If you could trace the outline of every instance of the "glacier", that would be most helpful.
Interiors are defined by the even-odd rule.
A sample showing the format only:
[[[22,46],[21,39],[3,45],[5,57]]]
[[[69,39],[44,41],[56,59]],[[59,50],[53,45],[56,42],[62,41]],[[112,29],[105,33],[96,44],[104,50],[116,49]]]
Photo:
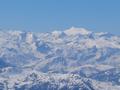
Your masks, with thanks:
[[[98,33],[87,30],[83,28],[78,28],[72,27],[72,28],[62,31],[57,31],[42,33],[31,32],[17,31],[0,31],[0,90],[120,90],[120,36],[105,32],[106,33],[102,32]]]

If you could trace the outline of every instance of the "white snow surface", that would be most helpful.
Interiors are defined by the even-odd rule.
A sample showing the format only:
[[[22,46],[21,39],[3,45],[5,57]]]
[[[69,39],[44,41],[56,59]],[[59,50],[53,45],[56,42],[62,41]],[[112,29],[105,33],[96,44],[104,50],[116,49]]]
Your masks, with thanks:
[[[56,31],[45,33],[24,32],[20,31],[0,31],[0,90],[120,90],[120,36],[115,35],[108,33],[102,33],[104,32],[97,33],[90,31],[87,30],[83,28],[77,28],[73,27],[64,31]]]
[[[83,28],[79,28],[71,27],[71,28],[64,31],[64,33],[66,33],[68,35],[74,35],[79,34],[83,34],[83,35],[91,33],[91,32]]]

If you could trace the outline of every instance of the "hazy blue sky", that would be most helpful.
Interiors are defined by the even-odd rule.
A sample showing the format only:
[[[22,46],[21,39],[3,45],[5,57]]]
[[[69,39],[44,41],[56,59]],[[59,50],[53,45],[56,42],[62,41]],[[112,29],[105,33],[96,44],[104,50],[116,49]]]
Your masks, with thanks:
[[[63,30],[70,27],[74,26],[79,27],[83,27],[91,30],[97,32],[103,31],[106,32],[106,31],[109,32],[116,34],[120,34],[120,0],[0,0],[0,28],[3,29],[10,29],[19,30],[34,31],[45,32],[55,30]]]

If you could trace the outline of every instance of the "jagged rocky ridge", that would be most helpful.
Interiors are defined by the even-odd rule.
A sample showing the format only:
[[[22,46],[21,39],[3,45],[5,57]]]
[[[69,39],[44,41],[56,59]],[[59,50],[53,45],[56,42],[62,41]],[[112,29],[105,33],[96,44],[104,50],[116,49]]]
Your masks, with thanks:
[[[96,33],[89,31],[86,30],[82,28],[75,28],[73,27],[69,29],[64,31],[56,31],[48,33],[35,33],[31,32],[13,31],[0,31],[0,90],[6,90],[6,88],[9,90],[51,90],[55,89],[62,90],[109,90],[119,90],[120,88],[120,36],[113,35],[109,33]],[[35,82],[34,80],[29,78],[31,75],[34,75]],[[64,86],[59,86],[62,85]]]

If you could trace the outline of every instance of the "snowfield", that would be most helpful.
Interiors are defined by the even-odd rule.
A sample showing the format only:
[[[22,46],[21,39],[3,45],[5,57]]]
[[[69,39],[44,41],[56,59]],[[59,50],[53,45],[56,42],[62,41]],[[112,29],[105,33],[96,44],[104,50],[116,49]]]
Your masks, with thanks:
[[[26,32],[18,31],[0,31],[0,90],[120,90],[120,36],[117,36],[109,33],[103,32],[97,33],[90,31],[87,30],[83,28],[77,28],[73,27],[64,31],[56,31],[45,33]]]

